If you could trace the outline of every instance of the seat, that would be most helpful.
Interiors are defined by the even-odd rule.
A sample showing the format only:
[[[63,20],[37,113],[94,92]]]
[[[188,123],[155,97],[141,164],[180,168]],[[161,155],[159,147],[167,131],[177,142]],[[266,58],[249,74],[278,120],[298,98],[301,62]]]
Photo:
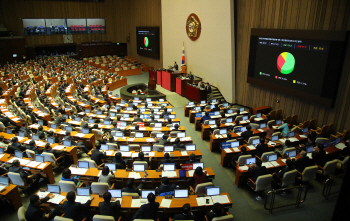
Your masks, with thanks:
[[[93,217],[93,221],[115,221],[114,217],[113,216],[99,215],[94,215]]]
[[[278,135],[279,138],[281,133],[282,132],[275,132],[271,135],[273,136]]]
[[[266,174],[268,175],[263,175],[258,177],[255,183],[250,177],[249,180],[253,185],[250,187],[256,192],[262,192],[270,188],[271,187],[272,175],[270,174]],[[261,200],[261,197],[259,196],[255,199],[260,200]]]
[[[242,121],[243,117],[243,115],[240,115],[236,117],[235,121]]]
[[[213,221],[234,221],[233,215],[229,214],[224,216],[218,217],[216,217],[211,220]]]
[[[250,122],[251,129],[259,129],[260,127],[260,125],[259,124],[251,123]]]
[[[213,134],[215,135],[219,135],[220,133],[220,129],[214,129]]]
[[[306,167],[302,173],[298,172],[301,176],[302,177],[298,177],[296,178],[302,182],[302,183],[307,182],[311,180],[314,180],[316,177],[316,175],[318,168],[317,166],[308,166],[310,167]]]
[[[53,167],[57,166],[59,165],[58,160],[62,158],[62,156],[60,156],[60,157],[56,159],[56,158],[53,153],[51,153],[43,152],[42,154],[44,157],[44,161],[47,162],[51,162]]]
[[[290,115],[288,118],[287,116],[284,120],[287,124],[291,124],[292,118]],[[292,125],[293,125],[293,124],[292,123]]]
[[[130,151],[140,151],[140,145],[138,144],[132,144],[128,145],[130,146]]]
[[[130,132],[130,138],[135,138],[135,132]]]
[[[297,125],[298,119],[298,115],[293,115],[291,121],[291,125]]]
[[[126,192],[122,192],[122,196],[139,196],[139,194],[137,193]]]
[[[26,148],[26,153],[27,157],[33,160],[35,159],[35,152],[31,150],[27,149]]]
[[[314,119],[312,119],[309,124],[308,128],[311,129],[316,129],[316,120]]]
[[[8,171],[8,176],[10,179],[12,184],[18,185],[18,186],[22,187],[26,187],[27,185],[25,180],[21,178],[19,173],[9,172]]]
[[[215,185],[211,182],[205,182],[207,183],[202,183],[197,185],[195,191],[192,187],[191,185],[190,188],[190,193],[193,195],[205,194],[206,192],[205,188],[209,186],[213,186]]]
[[[289,171],[285,173],[284,174],[281,181],[280,186],[283,187],[287,187],[289,185],[294,183],[295,182],[295,178],[297,174],[297,170],[293,170]]]
[[[106,145],[113,146],[114,146],[114,149],[117,150],[118,150],[118,144],[114,143],[106,143]]]
[[[81,133],[82,129],[81,127],[75,127],[75,131],[79,133]]]
[[[238,159],[236,164],[239,165],[246,164],[246,160],[247,158],[251,158],[253,156],[249,154],[250,155],[241,155]]]
[[[73,221],[73,219],[63,217],[57,216],[55,216],[54,219],[54,221]]]
[[[145,170],[147,170],[149,166],[148,165],[147,161],[134,161],[133,164],[134,167],[134,164],[143,164],[145,168]]]
[[[322,170],[319,170],[316,172],[322,176],[328,176],[334,173],[338,162],[337,160],[331,160],[333,161],[328,161],[324,166],[324,167],[317,166]]]
[[[89,162],[89,168],[97,168],[98,166],[94,160],[85,158],[83,161]]]
[[[248,139],[248,144],[252,144],[253,140],[256,139],[260,139],[260,137],[258,136],[253,136]]]
[[[272,151],[268,152],[263,153],[261,157],[261,161],[265,162],[266,160],[267,162],[267,155],[275,153]]]
[[[346,157],[342,160],[344,161],[338,160],[338,162],[336,166],[337,169],[345,171],[345,170],[347,167],[349,160],[349,156]]]
[[[108,192],[109,187],[108,183],[94,182],[91,185],[91,190],[93,194],[97,194],[101,195],[107,192]]]
[[[269,120],[267,123],[267,125],[271,124],[272,125],[276,125],[276,121],[274,120]]]
[[[92,132],[95,136],[95,140],[102,141],[102,132],[100,130],[96,129],[92,129]]]
[[[153,151],[164,151],[164,145],[155,144],[154,146],[153,144]]]
[[[73,182],[75,181],[66,181],[60,180],[59,183],[59,185],[61,192],[69,192],[71,191],[76,192],[76,188],[77,188],[75,183]]]
[[[283,110],[279,109],[276,111],[275,120],[282,119],[282,111]]]
[[[330,139],[326,138],[318,137],[320,138],[316,138],[315,143],[318,144],[322,144],[326,142],[329,142],[329,140]]]
[[[270,119],[275,120],[276,120],[276,111],[272,111],[268,114],[270,115]]]
[[[17,214],[18,216],[18,220],[21,221],[26,221],[26,219],[25,215],[27,210],[26,209],[24,206],[21,206],[18,210]]]

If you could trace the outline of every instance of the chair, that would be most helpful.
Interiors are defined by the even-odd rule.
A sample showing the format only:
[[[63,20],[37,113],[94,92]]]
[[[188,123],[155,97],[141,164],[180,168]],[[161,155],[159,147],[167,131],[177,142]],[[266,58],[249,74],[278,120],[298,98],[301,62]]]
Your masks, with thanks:
[[[276,111],[271,111],[269,115],[270,115],[270,119],[275,120],[276,120]]]
[[[326,142],[329,142],[329,139],[328,138],[324,138],[320,137],[316,139],[315,142],[317,144],[322,144]]]
[[[256,139],[260,139],[260,137],[258,136],[253,136],[248,139],[248,144],[252,144],[253,140]]]
[[[271,152],[267,152],[263,153],[261,157],[261,161],[265,162],[266,160],[267,162],[267,155],[275,153],[272,151]]]
[[[26,209],[24,206],[21,206],[18,210],[17,214],[18,216],[18,220],[21,221],[26,221],[26,219],[25,215],[27,210]]]
[[[277,110],[275,118],[277,120],[282,118],[282,110],[280,109],[278,110]]]
[[[214,129],[213,134],[215,135],[219,135],[220,133],[220,129]]]
[[[133,164],[134,167],[134,164],[143,164],[146,170],[147,169],[149,168],[147,161],[134,161]]]
[[[44,161],[47,162],[51,162],[53,167],[57,166],[58,164],[59,166],[58,160],[62,158],[62,156],[60,156],[60,157],[56,159],[56,158],[53,153],[51,153],[43,152],[42,154],[44,157]]]
[[[327,133],[328,134],[327,138],[328,137],[332,134],[334,134],[334,127],[335,127],[334,123],[333,123],[329,125]]]
[[[253,156],[251,155],[241,155],[238,159],[236,164],[238,165],[245,164],[246,164],[246,160],[247,158],[251,158]]]
[[[113,216],[99,215],[94,215],[93,217],[93,221],[115,221],[114,217]]]
[[[337,165],[338,161],[336,160],[331,160],[333,161],[329,161],[323,166],[325,167],[317,166],[322,170],[318,170],[317,173],[322,176],[327,176],[333,174],[335,171],[335,169]]]
[[[21,178],[19,173],[9,172],[8,171],[8,176],[10,179],[12,184],[18,185],[18,186],[22,187],[26,187],[27,185],[25,180]]]
[[[79,133],[81,133],[82,129],[81,127],[75,127],[75,131]]]
[[[229,214],[224,216],[218,217],[216,217],[211,220],[213,221],[233,221],[234,220],[233,215]]]
[[[89,162],[89,168],[97,168],[98,166],[94,160],[85,158],[83,161]]]
[[[250,122],[251,129],[259,129],[260,127],[260,125],[259,124],[251,123]]]
[[[311,129],[316,129],[316,120],[314,119],[312,119],[309,124],[308,128]]]
[[[170,137],[177,137],[177,134],[181,132],[182,131],[171,131],[170,133]]]
[[[76,192],[76,187],[77,189],[76,183],[75,185],[74,181],[66,181],[60,180],[59,183],[59,185],[61,192],[69,192],[71,191]]]
[[[295,178],[297,173],[297,170],[293,170],[289,171],[285,173],[284,173],[283,177],[281,181],[281,183],[279,183],[280,187],[287,187],[289,185],[294,183],[295,182]]]
[[[54,221],[73,221],[73,219],[63,217],[57,216],[55,216],[54,219]]]
[[[307,182],[311,180],[314,180],[316,177],[316,175],[318,168],[317,166],[308,166],[310,167],[306,167],[302,173],[298,172],[301,176],[302,177],[297,177],[297,179],[301,181],[303,183]]]
[[[130,151],[140,151],[140,145],[138,144],[130,144]]]
[[[209,186],[213,186],[215,185],[211,182],[205,182],[207,183],[202,183],[197,185],[195,191],[192,187],[191,185],[190,188],[190,193],[193,195],[205,194],[206,193],[205,189],[207,189],[205,188]]]
[[[291,148],[287,148],[283,150],[282,155],[282,156],[287,152],[295,150],[295,147],[289,147]]]
[[[275,132],[271,135],[273,136],[278,135],[279,138],[281,133],[282,132]]]
[[[126,192],[122,192],[122,196],[139,196],[139,194],[137,193]]]
[[[100,130],[96,129],[92,129],[92,132],[95,136],[95,140],[102,141],[102,132]]]
[[[276,121],[274,120],[269,120],[267,124],[267,125],[271,124],[272,125],[276,125]]]
[[[324,125],[321,129],[319,128],[317,129],[321,131],[317,134],[319,134],[319,137],[328,137],[327,134],[329,126],[328,125]],[[317,133],[317,130],[316,131]]]
[[[35,152],[31,150],[27,149],[26,148],[26,153],[27,157],[31,159],[35,159]]]
[[[298,115],[293,115],[291,121],[291,125],[297,125],[298,119]]]
[[[154,146],[153,144],[153,151],[164,151],[164,145],[155,144]]]
[[[292,125],[294,124],[291,124],[292,118],[290,115],[289,117],[287,117],[283,120],[287,123]]]
[[[91,185],[91,189],[93,194],[97,194],[101,195],[107,192],[108,192],[109,187],[108,183],[93,182]]]
[[[272,179],[272,175],[270,174],[266,174],[268,175],[263,175],[258,177],[255,183],[250,177],[249,180],[253,185],[251,188],[256,192],[262,192],[269,188],[270,188]],[[260,200],[261,200],[261,197],[259,196],[255,199]]]
[[[243,117],[243,115],[240,115],[236,117],[235,121],[242,121]]]
[[[345,170],[347,167],[349,160],[349,156],[346,157],[342,160],[344,161],[338,160],[337,160],[338,162],[336,166],[337,169],[345,171]]]

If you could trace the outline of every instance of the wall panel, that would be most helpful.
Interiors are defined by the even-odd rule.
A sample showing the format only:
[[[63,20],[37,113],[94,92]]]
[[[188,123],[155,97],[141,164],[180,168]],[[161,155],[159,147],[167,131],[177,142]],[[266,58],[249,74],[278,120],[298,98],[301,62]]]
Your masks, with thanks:
[[[247,83],[247,77],[250,41],[250,32],[251,28],[269,28],[292,29],[321,30],[332,30],[339,31],[350,30],[350,1],[342,0],[270,0],[266,1],[256,0],[236,0],[237,13],[236,17],[237,21],[237,32],[236,54],[236,73],[236,93],[237,103],[252,107],[268,105],[273,107],[273,109],[284,109],[284,116],[299,115],[299,120],[303,121],[315,118],[319,127],[325,124],[335,123],[337,132],[346,129],[350,129],[350,58],[349,54],[350,47],[347,48],[347,54],[344,63],[343,72],[337,98],[336,105],[332,109],[281,94],[255,86],[251,85]],[[276,103],[277,99],[281,103]]]

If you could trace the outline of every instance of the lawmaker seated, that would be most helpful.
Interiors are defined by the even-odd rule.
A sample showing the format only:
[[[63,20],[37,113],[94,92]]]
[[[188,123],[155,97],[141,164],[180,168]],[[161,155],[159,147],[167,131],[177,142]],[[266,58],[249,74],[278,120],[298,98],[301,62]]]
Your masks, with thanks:
[[[187,203],[183,205],[182,210],[182,214],[176,214],[173,219],[173,221],[182,220],[193,220],[197,221],[196,215],[195,217],[191,211],[191,207],[189,203]]]
[[[167,177],[163,177],[161,181],[161,185],[156,190],[156,194],[158,194],[160,196],[170,195],[174,195],[174,191],[176,187],[176,184],[172,183],[174,184],[169,184],[169,179]]]
[[[133,179],[128,179],[126,183],[126,187],[125,187],[121,189],[122,193],[138,193],[136,194],[141,195],[140,192],[141,194],[140,190],[143,189],[143,183],[140,183],[137,188],[134,187],[134,183]]]
[[[155,202],[155,196],[153,193],[149,193],[147,197],[148,201],[148,203],[147,204],[143,204],[133,217],[132,220],[139,219],[146,219],[157,220],[157,211],[159,207],[159,203],[157,202]]]

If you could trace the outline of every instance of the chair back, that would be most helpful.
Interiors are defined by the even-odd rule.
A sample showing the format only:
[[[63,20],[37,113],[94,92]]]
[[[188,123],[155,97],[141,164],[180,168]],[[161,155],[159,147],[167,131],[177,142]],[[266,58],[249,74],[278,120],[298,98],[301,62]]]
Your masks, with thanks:
[[[234,221],[233,215],[229,214],[229,215],[222,216],[213,218],[212,221]]]
[[[275,132],[271,135],[273,136],[278,135],[279,138],[281,133],[282,132]]]
[[[56,221],[73,221],[73,219],[63,217],[59,216],[55,216],[53,220]]]
[[[277,121],[277,119],[281,119],[282,117],[282,110],[280,109],[278,110],[277,110],[275,118]]]
[[[326,138],[318,137],[320,138],[316,138],[315,143],[318,144],[323,144],[325,142],[329,142],[329,140],[330,139]]]
[[[323,171],[322,175],[330,175],[334,173],[335,171],[336,166],[338,162],[337,160],[331,160],[333,161],[328,161],[323,168]]]
[[[94,182],[91,185],[91,189],[93,194],[97,194],[101,195],[107,192],[108,192],[109,187],[108,183]]]
[[[346,167],[347,168],[349,160],[349,156],[347,156],[347,158],[346,156],[342,162],[342,168],[345,172]]]
[[[235,120],[235,121],[239,120],[237,121],[242,121],[243,119],[243,115],[238,115]]]
[[[248,144],[252,144],[253,140],[256,139],[260,139],[260,137],[258,136],[253,136],[248,139]]]
[[[44,161],[47,162],[51,162],[53,166],[56,166],[56,159],[53,153],[51,153],[43,152],[42,154],[44,157]]]
[[[309,129],[316,129],[316,121],[317,120],[314,119],[310,120],[310,122],[308,126]]]
[[[289,185],[294,183],[295,182],[295,178],[297,173],[297,170],[293,170],[289,171],[285,173],[284,174],[282,180],[282,182],[281,187],[285,187]]]
[[[267,152],[263,153],[261,157],[261,161],[263,162],[267,161],[267,155],[275,153],[272,151],[269,152]]]
[[[99,215],[94,215],[93,217],[93,221],[115,221],[114,217],[113,216]]]
[[[132,144],[128,145],[130,146],[130,151],[140,151],[140,145],[138,144]]]
[[[130,138],[135,138],[135,132],[130,132]]]
[[[92,133],[95,135],[95,139],[99,141],[102,141],[102,132],[100,130],[96,129],[92,129]]]
[[[155,144],[154,146],[153,144],[153,151],[161,151],[159,150],[164,151],[164,145]]]
[[[25,186],[26,183],[25,182],[21,177],[19,173],[9,172],[8,171],[8,176],[10,179],[13,185],[14,184],[20,186]]]
[[[21,221],[26,221],[25,215],[27,210],[26,209],[24,206],[21,206],[18,210],[17,214],[18,216],[18,220]]]
[[[301,181],[303,182],[307,182],[311,180],[314,180],[316,177],[316,173],[318,169],[318,167],[316,166],[308,166],[310,167],[306,167],[302,173],[302,177]]]
[[[27,157],[34,160],[35,158],[35,152],[32,150],[26,149],[26,153]]]
[[[284,121],[289,124],[291,124],[292,120],[292,117],[290,116],[288,117],[286,117]]]
[[[251,123],[250,122],[251,129],[259,129],[260,127],[260,125],[259,124]]]
[[[258,177],[256,181],[255,192],[263,191],[271,187],[272,175],[270,174],[266,174],[268,175],[263,175]]]
[[[134,167],[134,164],[140,164],[144,165],[144,168],[147,169],[148,169],[148,165],[147,161],[134,161],[133,164]]]
[[[61,192],[69,192],[71,191],[76,192],[76,186],[74,182],[75,181],[66,181],[60,180],[59,182],[59,186],[61,190]]]
[[[122,196],[139,196],[139,194],[137,193],[126,192],[122,192]]]
[[[89,168],[97,168],[98,166],[95,161],[91,159],[85,158],[83,161],[89,162]]]
[[[203,124],[206,125],[210,124],[209,123],[209,120],[205,120]]]
[[[328,134],[327,138],[328,137],[332,134],[334,134],[334,127],[335,127],[334,123],[333,123],[329,125],[327,133]]]
[[[276,115],[276,111],[271,111],[269,115],[270,115],[270,119],[275,120],[276,118],[275,119]]]
[[[282,151],[282,155],[286,153],[287,152],[295,150],[295,147],[288,147],[290,148],[286,148]]]
[[[213,133],[214,135],[218,135],[220,133],[220,129],[214,129]]]
[[[267,125],[272,124],[272,125],[276,125],[276,121],[274,120],[269,120],[267,124]]]
[[[291,121],[291,125],[297,125],[298,119],[298,115],[293,115]]]
[[[214,186],[215,185],[211,182],[205,182],[207,183],[202,183],[197,185],[195,191],[195,193],[196,195],[201,194],[205,194],[206,191],[205,190],[206,187],[210,186]]]
[[[321,130],[319,136],[322,137],[329,137],[327,135],[329,126],[328,125],[324,125]]]
[[[163,133],[159,131],[152,131],[151,134],[151,138],[155,138],[157,133]],[[155,127],[154,126],[154,124],[155,123],[151,123],[150,127]],[[153,126],[151,125],[153,124]]]
[[[253,155],[242,155],[238,158],[237,163],[238,165],[243,164],[247,163],[246,162],[246,159],[249,158],[253,157],[251,156]]]

